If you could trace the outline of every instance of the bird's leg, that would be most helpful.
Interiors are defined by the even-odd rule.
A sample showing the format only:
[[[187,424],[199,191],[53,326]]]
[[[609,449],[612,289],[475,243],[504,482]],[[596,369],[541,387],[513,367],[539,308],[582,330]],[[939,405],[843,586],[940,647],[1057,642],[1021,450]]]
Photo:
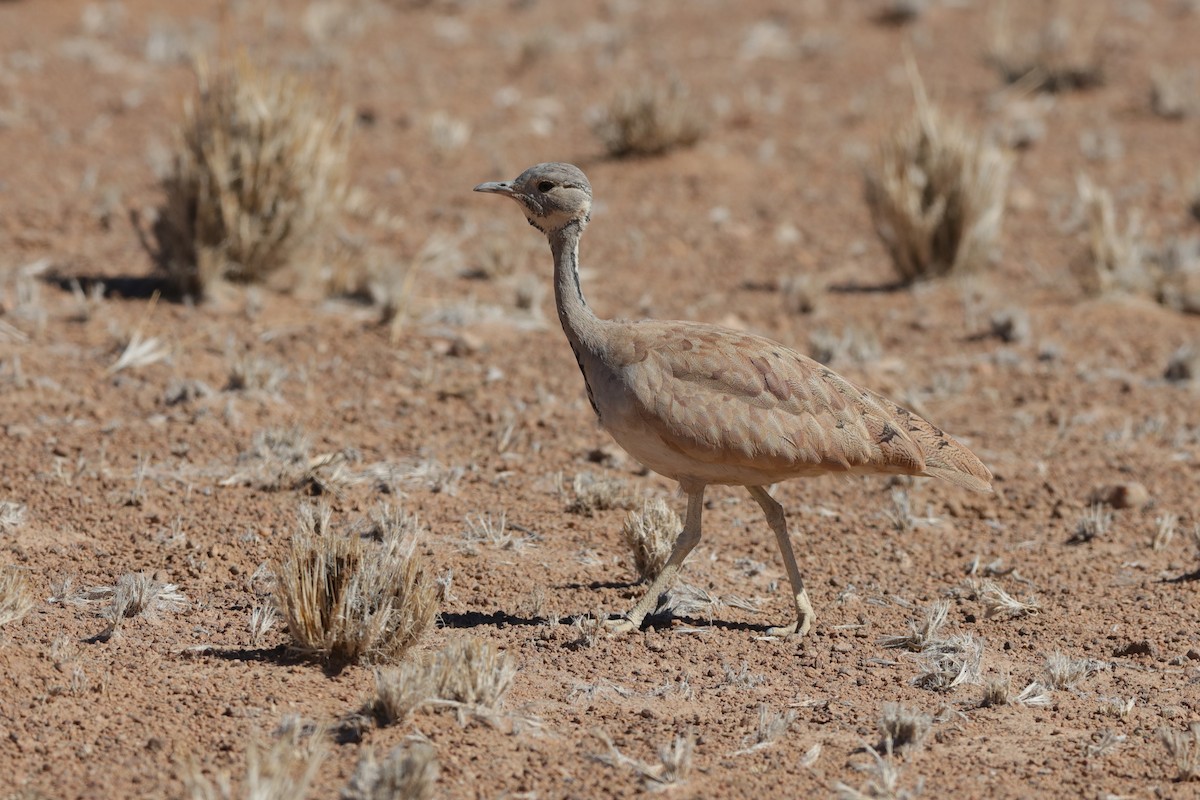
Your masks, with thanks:
[[[621,617],[605,623],[609,630],[615,633],[623,633],[637,630],[647,614],[654,610],[662,593],[669,589],[686,557],[700,541],[704,486],[688,491],[688,503],[684,526],[677,539],[666,563],[643,596],[632,609]]]
[[[793,593],[797,614],[796,622],[787,626],[768,628],[767,635],[786,637],[796,633],[803,635],[809,631],[814,618],[814,613],[802,580],[789,538],[786,521],[782,506],[762,487],[748,486],[748,491],[761,507],[776,537],[778,546],[784,561]]]

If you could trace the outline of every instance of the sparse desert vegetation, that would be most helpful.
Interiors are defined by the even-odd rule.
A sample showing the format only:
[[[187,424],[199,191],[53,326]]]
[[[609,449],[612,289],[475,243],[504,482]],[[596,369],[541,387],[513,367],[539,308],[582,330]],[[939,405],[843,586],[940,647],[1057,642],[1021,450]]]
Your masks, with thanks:
[[[615,157],[646,156],[658,155],[673,149],[693,145],[704,135],[707,125],[701,109],[683,82],[677,79],[662,83],[647,81],[638,86],[619,90],[594,125],[594,130],[609,154]]]
[[[1186,690],[1200,682],[1200,515],[1194,493],[1200,453],[1200,169],[1195,150],[1197,5],[1176,0],[732,3],[434,2],[0,1],[0,659],[0,796],[229,798],[708,797],[1186,797],[1200,779],[1196,707]],[[816,620],[804,638],[767,636],[796,605],[772,530],[745,491],[712,485],[703,497],[704,536],[638,632],[609,630],[659,569],[681,527],[678,490],[622,452],[598,423],[558,321],[546,242],[470,189],[551,159],[580,164],[596,197],[578,264],[587,300],[603,318],[696,320],[765,335],[932,419],[978,454],[996,476],[991,495],[911,476],[811,478],[775,485]],[[744,404],[792,397],[799,423],[756,420],[756,431],[801,443],[844,438],[838,406],[860,396],[814,397],[811,385],[778,386],[751,362],[733,374],[698,368],[693,384],[738,382]],[[701,421],[694,446],[723,433],[721,407],[678,397]],[[905,430],[877,431],[897,447]]]
[[[865,171],[866,199],[876,229],[901,280],[907,282],[978,270],[992,259],[1001,233],[1010,167],[1009,156],[960,124],[948,120],[930,103],[914,67],[910,66],[917,108],[910,122],[892,129],[880,144],[877,160]]]
[[[358,535],[333,530],[329,508],[302,505],[288,555],[277,570],[278,601],[295,648],[338,664],[358,662],[389,662],[398,660],[431,624],[437,611],[434,586],[417,552],[414,538],[403,535],[388,536],[378,545],[365,542]]]
[[[203,60],[196,65],[197,93],[186,103],[172,164],[161,185],[165,196],[155,228],[159,260],[179,292],[204,297],[219,281],[261,282],[284,268],[292,271],[291,282],[312,281],[322,266],[322,248],[329,245],[350,191],[347,174],[350,122],[347,114],[294,74],[255,66],[243,59],[211,67]]]

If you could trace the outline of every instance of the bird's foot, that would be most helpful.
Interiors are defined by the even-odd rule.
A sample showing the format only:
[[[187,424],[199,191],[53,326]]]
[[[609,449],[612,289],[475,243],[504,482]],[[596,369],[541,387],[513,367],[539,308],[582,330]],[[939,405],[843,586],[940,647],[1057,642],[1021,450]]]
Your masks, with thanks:
[[[639,629],[640,624],[636,623],[625,614],[602,621],[602,625],[609,635],[622,635],[634,632]]]
[[[795,635],[803,636],[810,631],[815,614],[805,591],[795,597],[797,609],[797,620],[790,625],[767,628],[766,635],[770,637],[786,638]]]

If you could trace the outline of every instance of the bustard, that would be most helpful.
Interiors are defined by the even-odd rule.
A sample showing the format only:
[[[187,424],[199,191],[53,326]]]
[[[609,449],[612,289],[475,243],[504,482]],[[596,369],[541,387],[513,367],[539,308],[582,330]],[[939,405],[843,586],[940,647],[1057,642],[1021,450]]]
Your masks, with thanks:
[[[815,617],[790,544],[784,511],[765,488],[785,479],[834,473],[852,474],[881,473],[938,477],[971,490],[991,492],[991,473],[971,451],[922,418],[878,394],[851,383],[827,367],[769,339],[713,325],[681,321],[599,319],[586,304],[580,285],[578,250],[580,238],[590,218],[592,190],[581,169],[561,162],[532,166],[512,181],[482,183],[474,191],[501,194],[517,201],[529,222],[548,238],[554,261],[554,286],[558,316],[584,378],[588,398],[600,422],[622,448],[648,468],[677,481],[688,498],[685,522],[666,564],[642,598],[623,617],[608,622],[615,631],[637,630],[676,576],[685,558],[700,540],[704,490],[710,484],[744,486],[761,507],[776,538],[792,588],[797,618],[791,625],[767,629],[772,637],[807,633]]]

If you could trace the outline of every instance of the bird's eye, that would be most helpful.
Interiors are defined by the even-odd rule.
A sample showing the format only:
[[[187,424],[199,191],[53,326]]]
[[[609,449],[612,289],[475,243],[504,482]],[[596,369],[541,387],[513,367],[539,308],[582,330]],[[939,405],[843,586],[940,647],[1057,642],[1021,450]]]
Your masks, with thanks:
[[[537,186],[538,191],[544,193],[549,192],[553,187],[554,189],[554,184],[550,181],[541,181]]]

